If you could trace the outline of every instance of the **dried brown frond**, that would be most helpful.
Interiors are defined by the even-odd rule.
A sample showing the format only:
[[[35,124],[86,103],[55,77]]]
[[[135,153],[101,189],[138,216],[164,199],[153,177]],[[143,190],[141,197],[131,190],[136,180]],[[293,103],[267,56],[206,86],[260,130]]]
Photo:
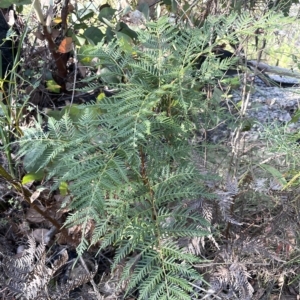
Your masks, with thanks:
[[[187,252],[197,255],[200,255],[205,247],[205,237],[204,237],[183,237],[178,240],[178,242],[181,247],[185,247]],[[213,209],[211,205],[207,202],[204,201],[200,199],[201,200],[195,200],[187,202],[184,204],[192,211],[198,211],[201,216],[209,223],[207,224],[211,224],[213,217]],[[212,242],[216,249],[219,249],[219,246],[212,234],[205,236]],[[211,226],[204,226],[199,224],[197,227],[201,230],[211,232]]]
[[[233,299],[248,300],[252,299],[252,297],[254,290],[248,280],[250,278],[250,274],[248,273],[245,265],[237,262],[232,262],[234,263],[221,266],[217,267],[215,272],[211,276],[210,282],[212,290],[224,299]]]
[[[61,253],[59,258],[54,261],[49,268],[46,264],[46,251],[44,243],[37,246],[33,236],[29,236],[28,239],[27,248],[20,254],[14,256],[2,255],[3,259],[0,265],[0,283],[1,287],[9,290],[11,294],[25,300],[41,300],[45,299],[50,300],[58,300],[62,299],[69,294],[70,291],[90,281],[95,275],[97,271],[97,265],[92,272],[84,272],[75,279],[70,279],[64,284],[53,287],[49,285],[50,281],[53,280],[56,271],[66,263],[68,259],[68,255],[66,249]]]

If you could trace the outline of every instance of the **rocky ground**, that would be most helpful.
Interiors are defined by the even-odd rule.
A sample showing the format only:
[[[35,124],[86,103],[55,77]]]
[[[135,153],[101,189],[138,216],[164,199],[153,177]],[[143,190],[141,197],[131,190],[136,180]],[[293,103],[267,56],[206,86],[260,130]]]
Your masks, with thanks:
[[[271,87],[266,85],[263,81],[256,77],[254,87],[254,92],[250,94],[249,103],[247,109],[247,115],[255,120],[259,123],[263,124],[267,124],[273,122],[277,122],[283,124],[285,124],[292,121],[292,118],[295,114],[299,108],[300,102],[300,88],[296,86],[294,87],[283,88],[281,87]],[[237,103],[241,100],[241,89],[233,93],[233,101]],[[290,123],[291,127],[295,128],[299,128],[300,122]]]

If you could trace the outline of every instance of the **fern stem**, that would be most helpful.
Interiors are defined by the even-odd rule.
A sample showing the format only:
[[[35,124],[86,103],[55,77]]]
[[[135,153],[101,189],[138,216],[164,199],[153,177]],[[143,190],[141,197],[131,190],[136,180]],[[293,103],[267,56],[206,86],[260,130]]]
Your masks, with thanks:
[[[142,145],[140,148],[141,170],[141,172],[142,180],[145,186],[149,189],[149,193],[151,197],[152,201],[153,200],[151,204],[152,208],[152,220],[157,220],[157,213],[154,206],[154,192],[152,188],[151,187],[149,180],[147,176],[145,162],[145,153],[143,152]]]
[[[155,222],[156,226],[155,234],[157,239],[158,244],[158,248],[157,251],[159,255],[161,262],[161,266],[163,270],[164,276],[164,278],[167,278],[167,272],[164,265],[164,258],[162,253],[161,250],[162,249],[161,242],[160,225],[158,219],[157,212],[155,208],[155,201],[154,192],[150,184],[147,174],[146,169],[145,154],[141,145],[140,149],[141,169],[141,175],[145,186],[149,189],[149,193],[151,197],[152,216],[152,220]],[[169,300],[170,296],[170,295],[167,282],[165,282],[167,297]]]

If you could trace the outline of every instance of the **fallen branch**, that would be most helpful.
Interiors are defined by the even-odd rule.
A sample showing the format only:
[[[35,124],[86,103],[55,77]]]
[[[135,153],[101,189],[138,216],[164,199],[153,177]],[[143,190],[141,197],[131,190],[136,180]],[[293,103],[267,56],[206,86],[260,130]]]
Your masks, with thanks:
[[[275,66],[271,66],[263,62],[251,61],[247,61],[247,66],[250,67],[256,68],[259,71],[263,73],[271,73],[276,74],[282,76],[288,76],[294,78],[300,79],[300,73],[295,71],[279,67]]]

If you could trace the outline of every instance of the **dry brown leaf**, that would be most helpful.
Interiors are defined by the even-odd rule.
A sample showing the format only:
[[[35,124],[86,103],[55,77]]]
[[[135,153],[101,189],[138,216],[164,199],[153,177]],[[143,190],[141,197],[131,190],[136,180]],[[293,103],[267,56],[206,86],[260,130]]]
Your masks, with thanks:
[[[69,2],[68,7],[68,13],[72,13],[75,9],[75,7],[71,4]]]
[[[34,208],[30,207],[26,214],[26,219],[31,222],[36,223],[40,223],[44,221],[45,220],[43,216],[37,212]],[[36,205],[43,211],[47,210],[46,209],[46,208],[41,205]]]
[[[35,190],[37,191],[33,192],[30,198],[31,203],[33,203],[40,195],[41,191],[39,190]]]
[[[73,41],[71,37],[65,37],[61,42],[57,51],[61,53],[66,53],[70,52],[73,48]]]

